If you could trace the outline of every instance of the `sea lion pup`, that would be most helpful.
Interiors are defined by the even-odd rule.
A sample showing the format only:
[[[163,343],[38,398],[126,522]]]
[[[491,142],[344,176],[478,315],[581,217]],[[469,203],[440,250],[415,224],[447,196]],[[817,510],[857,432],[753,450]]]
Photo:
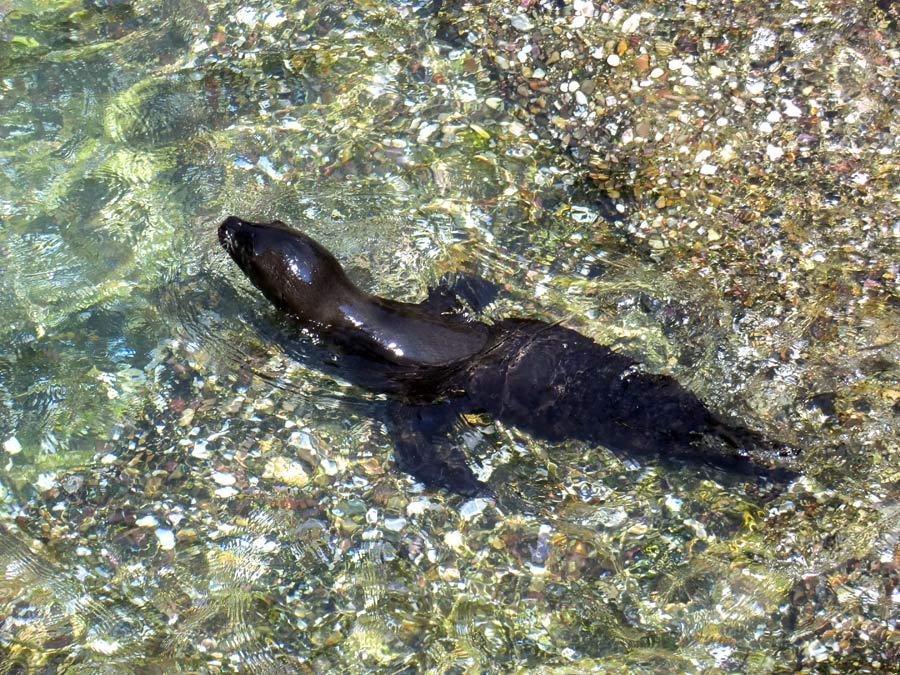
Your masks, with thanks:
[[[770,442],[758,433],[720,417],[671,377],[643,372],[637,362],[568,328],[538,320],[510,318],[489,326],[465,316],[462,299],[476,312],[493,299],[494,288],[481,280],[464,277],[456,283],[443,282],[420,304],[403,303],[367,294],[351,282],[336,259],[313,239],[281,222],[253,223],[231,216],[218,229],[220,244],[271,303],[346,357],[346,379],[392,394],[388,424],[395,441],[395,459],[399,468],[430,487],[441,487],[466,496],[490,493],[486,485],[477,480],[450,433],[459,414],[487,412],[497,420],[551,441],[573,438],[606,446],[615,451],[694,459],[783,483],[797,474],[785,468],[762,466],[749,456],[768,464],[787,453],[787,448]]]

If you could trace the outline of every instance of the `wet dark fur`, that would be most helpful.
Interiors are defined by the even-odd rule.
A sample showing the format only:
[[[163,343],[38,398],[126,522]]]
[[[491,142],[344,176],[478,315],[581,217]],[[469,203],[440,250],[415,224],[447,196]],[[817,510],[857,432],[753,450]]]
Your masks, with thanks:
[[[738,424],[726,422],[670,377],[643,372],[637,362],[562,326],[529,319],[507,319],[491,326],[465,318],[461,300],[477,311],[493,297],[492,286],[469,277],[439,285],[422,304],[412,305],[367,295],[351,284],[330,253],[307,237],[280,223],[256,224],[231,217],[219,227],[220,242],[256,286],[275,304],[338,348],[354,366],[348,378],[393,395],[388,414],[399,468],[426,484],[470,496],[489,491],[474,476],[451,432],[460,413],[487,412],[497,420],[549,440],[576,439],[601,444],[617,451],[693,459],[782,482],[794,476],[791,470],[766,466],[787,449]],[[767,465],[752,462],[750,454]]]

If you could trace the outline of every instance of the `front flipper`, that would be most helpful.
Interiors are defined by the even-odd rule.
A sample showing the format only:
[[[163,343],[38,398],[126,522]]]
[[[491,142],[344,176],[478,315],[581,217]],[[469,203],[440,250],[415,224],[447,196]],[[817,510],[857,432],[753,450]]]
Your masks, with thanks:
[[[467,306],[474,313],[478,313],[495,299],[498,293],[497,287],[490,282],[475,275],[463,273],[443,274],[436,286],[429,288],[428,296],[419,306],[431,312],[442,314],[463,314]]]
[[[464,496],[489,495],[490,491],[487,485],[477,480],[467,463],[465,456],[459,447],[452,444],[448,434],[453,430],[458,411],[451,400],[435,404],[416,406],[398,402],[392,403],[389,408],[390,429],[395,443],[395,460],[399,468],[430,488],[442,488]]]

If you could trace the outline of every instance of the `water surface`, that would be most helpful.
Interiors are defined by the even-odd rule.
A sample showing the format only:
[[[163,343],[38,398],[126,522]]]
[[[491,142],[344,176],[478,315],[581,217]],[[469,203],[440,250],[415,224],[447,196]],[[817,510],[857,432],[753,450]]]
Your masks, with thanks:
[[[898,256],[900,240],[897,14],[866,2],[685,5],[677,11],[656,4],[446,4],[435,17],[398,3],[0,0],[0,292],[5,301],[0,347],[0,673],[681,673],[896,672],[900,603],[897,424],[900,407]],[[303,338],[265,303],[217,247],[214,227],[228,214],[291,222],[333,249],[355,280],[370,291],[414,301],[446,271],[476,272],[502,287],[485,319],[521,314],[562,322],[678,378],[716,409],[801,450],[792,463],[803,477],[780,494],[711,468],[667,465],[576,443],[548,444],[485,419],[467,419],[459,431],[499,496],[494,502],[426,492],[393,467],[381,400],[294,356],[279,343]]]

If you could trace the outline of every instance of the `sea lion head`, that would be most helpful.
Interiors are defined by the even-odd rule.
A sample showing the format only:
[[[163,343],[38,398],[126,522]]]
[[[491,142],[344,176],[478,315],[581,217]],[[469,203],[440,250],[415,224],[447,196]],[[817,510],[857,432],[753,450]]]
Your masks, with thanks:
[[[337,319],[337,308],[348,295],[357,292],[338,262],[326,249],[309,237],[277,220],[267,224],[250,222],[231,215],[218,227],[219,242],[245,274],[273,305],[303,321],[329,326]]]

